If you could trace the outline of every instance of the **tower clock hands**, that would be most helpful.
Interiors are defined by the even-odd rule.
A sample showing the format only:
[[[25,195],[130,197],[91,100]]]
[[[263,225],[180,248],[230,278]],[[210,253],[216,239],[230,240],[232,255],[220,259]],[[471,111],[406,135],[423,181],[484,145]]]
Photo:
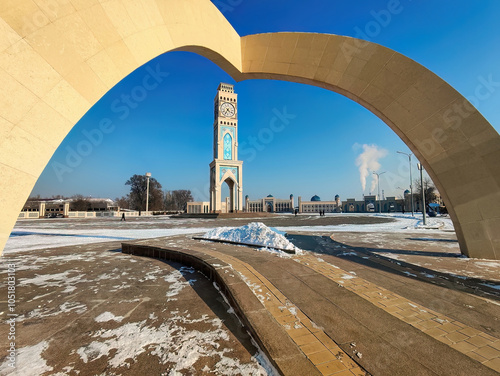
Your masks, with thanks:
[[[221,114],[225,117],[230,117],[234,116],[235,112],[235,108],[233,104],[227,102],[223,102],[225,103],[222,103],[221,108],[220,106]]]

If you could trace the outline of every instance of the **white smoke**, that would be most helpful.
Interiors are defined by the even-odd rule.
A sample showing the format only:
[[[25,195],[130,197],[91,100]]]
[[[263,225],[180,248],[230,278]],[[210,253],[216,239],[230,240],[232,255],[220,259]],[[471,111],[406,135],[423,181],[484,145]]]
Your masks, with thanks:
[[[378,160],[384,157],[389,153],[386,149],[380,148],[374,144],[370,145],[362,144],[363,151],[356,159],[355,163],[359,168],[361,185],[364,193],[366,188],[366,184],[368,176],[372,177],[370,190],[374,191],[377,185],[377,176],[371,173],[379,170],[381,166]],[[355,149],[359,147],[356,143],[354,146]]]

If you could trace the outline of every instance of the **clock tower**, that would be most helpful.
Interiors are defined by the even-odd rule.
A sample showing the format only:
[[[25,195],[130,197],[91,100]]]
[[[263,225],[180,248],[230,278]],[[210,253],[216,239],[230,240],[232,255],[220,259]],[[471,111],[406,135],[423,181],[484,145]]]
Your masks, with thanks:
[[[238,160],[238,118],[237,95],[234,91],[234,86],[226,83],[220,83],[214,101],[214,121],[213,128],[214,136],[213,147],[214,159],[210,164],[210,211],[218,213],[223,212],[221,198],[221,188],[225,182],[229,188],[229,199],[226,203],[225,212],[232,212],[242,210],[243,204],[243,197],[242,166],[243,162]]]

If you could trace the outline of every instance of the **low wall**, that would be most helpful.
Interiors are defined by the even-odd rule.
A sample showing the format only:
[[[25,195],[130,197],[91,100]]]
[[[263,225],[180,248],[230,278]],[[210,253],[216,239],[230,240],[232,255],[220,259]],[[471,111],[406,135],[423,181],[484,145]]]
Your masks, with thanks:
[[[35,219],[39,218],[39,212],[37,211],[23,211],[19,213],[18,219]]]
[[[139,211],[123,212],[114,212],[106,211],[98,212],[70,211],[68,214],[68,218],[87,218],[108,217],[112,217],[121,218],[124,213],[126,218],[131,217],[139,217]],[[18,219],[32,219],[45,218],[44,216],[40,217],[39,211],[23,211],[19,213]],[[152,215],[152,212],[141,212],[141,216],[148,216]]]

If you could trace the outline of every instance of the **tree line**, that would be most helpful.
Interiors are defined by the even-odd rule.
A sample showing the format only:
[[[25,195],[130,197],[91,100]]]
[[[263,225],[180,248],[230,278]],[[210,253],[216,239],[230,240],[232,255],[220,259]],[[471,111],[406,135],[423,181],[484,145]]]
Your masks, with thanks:
[[[187,203],[193,201],[193,197],[190,190],[170,190],[162,191],[162,185],[154,178],[149,178],[149,198],[148,207],[149,211],[166,212],[172,212],[185,211],[187,208]],[[115,198],[115,205],[123,209],[127,209],[139,211],[145,211],[146,207],[147,185],[147,181],[145,175],[134,175],[126,181],[125,185],[130,186],[130,192],[126,195],[119,198]],[[70,211],[88,211],[95,207],[106,206],[106,202],[91,201],[90,199],[80,194],[69,197],[58,195],[51,196],[51,200],[62,199],[66,200],[71,199],[70,206]],[[37,205],[38,201],[43,200],[39,195],[28,198],[25,206]]]
[[[156,179],[151,177],[149,180],[149,196],[148,209],[151,211],[185,211],[187,207],[187,203],[193,201],[193,197],[190,190],[181,190],[163,191],[162,186]],[[140,210],[144,211],[146,207],[147,185],[147,178],[143,175],[134,175],[124,184],[130,186],[130,191],[127,195],[115,199],[116,204],[121,208],[135,210]]]

